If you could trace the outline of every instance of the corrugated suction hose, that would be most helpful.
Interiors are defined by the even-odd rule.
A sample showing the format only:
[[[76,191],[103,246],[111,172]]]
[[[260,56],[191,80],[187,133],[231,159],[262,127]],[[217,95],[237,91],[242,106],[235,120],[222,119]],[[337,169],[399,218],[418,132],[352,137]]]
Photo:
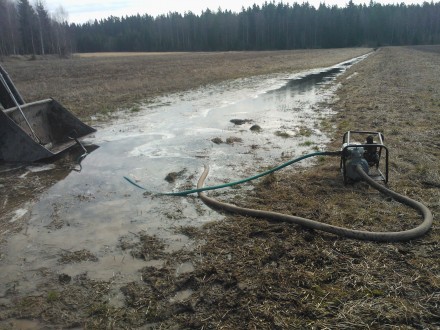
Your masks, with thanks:
[[[274,221],[281,221],[300,225],[309,228],[323,231],[349,238],[372,241],[385,242],[390,242],[407,241],[424,235],[432,226],[433,218],[432,214],[426,206],[416,201],[392,191],[381,185],[369,177],[364,171],[360,165],[357,165],[356,170],[363,180],[365,180],[369,185],[399,202],[419,211],[422,215],[424,219],[422,224],[412,229],[396,232],[375,232],[356,230],[335,226],[296,216],[287,215],[275,212],[258,210],[235,206],[209,197],[202,191],[198,191],[198,195],[206,205],[215,209],[231,213],[258,218],[263,218]],[[206,178],[209,172],[209,167],[205,164],[205,168],[197,184],[197,189],[202,189]]]

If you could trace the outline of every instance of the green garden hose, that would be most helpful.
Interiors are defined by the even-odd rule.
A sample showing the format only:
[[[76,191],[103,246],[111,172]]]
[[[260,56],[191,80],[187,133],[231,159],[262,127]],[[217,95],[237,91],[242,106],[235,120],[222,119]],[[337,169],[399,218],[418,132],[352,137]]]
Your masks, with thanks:
[[[162,193],[158,192],[152,192],[128,178],[129,177],[124,176],[124,179],[133,185],[149,193],[157,195],[178,196],[185,196],[194,193],[198,193],[203,191],[214,190],[229,187],[251,181],[261,177],[275,172],[294,163],[298,162],[307,158],[318,156],[340,156],[341,152],[338,151],[334,152],[318,152],[307,154],[291,160],[271,169],[251,177],[236,181],[220,185],[204,187],[195,189],[176,192],[166,192]]]

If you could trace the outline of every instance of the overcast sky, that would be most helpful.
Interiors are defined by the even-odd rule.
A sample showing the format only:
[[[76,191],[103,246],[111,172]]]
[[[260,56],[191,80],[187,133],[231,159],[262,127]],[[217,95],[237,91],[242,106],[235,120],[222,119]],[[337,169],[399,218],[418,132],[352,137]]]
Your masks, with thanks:
[[[240,12],[242,7],[246,8],[255,4],[260,5],[266,1],[262,0],[149,0],[143,1],[127,0],[45,0],[46,6],[52,14],[61,6],[68,13],[68,22],[73,23],[82,23],[96,19],[106,18],[112,15],[119,17],[140,14],[148,14],[154,17],[163,14],[170,12],[178,12],[182,13],[191,11],[197,15],[208,8],[216,12],[219,7],[223,10],[231,10],[234,12]],[[349,0],[309,0],[308,2],[313,6],[318,7],[320,2],[324,2],[328,5],[337,5],[341,7],[345,6]],[[376,3],[417,3],[422,4],[424,0],[377,0]],[[356,4],[364,3],[368,4],[370,0],[352,0]],[[289,1],[287,0],[283,3],[293,3],[296,1]],[[300,3],[304,2],[301,0],[296,2]],[[275,1],[277,3],[282,1]]]

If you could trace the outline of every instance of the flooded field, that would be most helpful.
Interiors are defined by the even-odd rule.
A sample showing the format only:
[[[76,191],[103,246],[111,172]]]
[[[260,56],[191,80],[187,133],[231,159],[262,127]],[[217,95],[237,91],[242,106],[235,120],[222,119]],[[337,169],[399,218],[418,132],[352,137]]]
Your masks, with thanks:
[[[336,77],[365,56],[334,66],[292,75],[280,74],[235,80],[157,99],[154,103],[116,114],[111,123],[103,125],[96,121],[98,132],[85,141],[90,154],[79,165],[74,162],[82,154],[80,150],[73,151],[54,163],[26,165],[0,165],[2,195],[1,199],[2,217],[11,224],[25,222],[25,230],[14,235],[3,244],[0,265],[3,273],[0,282],[0,299],[5,299],[11,291],[26,295],[38,289],[47,270],[72,277],[84,273],[91,279],[110,280],[123,284],[135,280],[140,276],[137,271],[147,265],[160,265],[160,258],[148,261],[133,258],[122,246],[138,238],[140,232],[165,241],[167,252],[178,250],[194,243],[175,229],[183,226],[195,226],[224,217],[204,206],[196,197],[169,197],[149,195],[127,182],[124,175],[153,192],[177,191],[194,188],[204,164],[209,164],[212,170],[206,184],[213,185],[241,179],[305,153],[321,150],[328,139],[319,129],[319,121],[332,113],[327,104],[331,99],[336,86],[333,82]],[[217,193],[223,198],[233,198],[235,190],[227,189]],[[64,257],[82,253],[77,263]],[[192,268],[190,263],[178,267],[182,272]],[[114,304],[120,303],[116,292]]]

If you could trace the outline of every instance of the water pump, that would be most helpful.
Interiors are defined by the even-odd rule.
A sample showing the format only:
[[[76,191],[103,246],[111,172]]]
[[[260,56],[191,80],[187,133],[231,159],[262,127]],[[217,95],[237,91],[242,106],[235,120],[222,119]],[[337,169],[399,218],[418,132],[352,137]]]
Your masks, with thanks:
[[[356,168],[359,164],[366,173],[373,179],[379,181],[388,182],[388,161],[389,157],[387,148],[384,144],[384,137],[382,133],[369,131],[348,131],[343,136],[341,157],[340,166],[343,175],[344,183],[354,182],[362,179]],[[381,161],[384,156],[385,161]]]

